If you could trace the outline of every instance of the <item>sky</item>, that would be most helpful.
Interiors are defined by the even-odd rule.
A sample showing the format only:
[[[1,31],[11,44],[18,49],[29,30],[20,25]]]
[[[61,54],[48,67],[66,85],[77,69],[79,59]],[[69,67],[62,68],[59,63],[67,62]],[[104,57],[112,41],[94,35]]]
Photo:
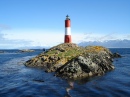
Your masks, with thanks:
[[[118,39],[121,40],[126,39],[130,40],[130,0],[0,0],[0,49],[10,49],[14,48],[39,46],[46,47],[51,47],[60,43],[64,43],[65,26],[64,22],[67,14],[70,16],[71,22],[71,27],[72,39],[73,43],[79,43],[83,41],[99,41],[114,40]]]

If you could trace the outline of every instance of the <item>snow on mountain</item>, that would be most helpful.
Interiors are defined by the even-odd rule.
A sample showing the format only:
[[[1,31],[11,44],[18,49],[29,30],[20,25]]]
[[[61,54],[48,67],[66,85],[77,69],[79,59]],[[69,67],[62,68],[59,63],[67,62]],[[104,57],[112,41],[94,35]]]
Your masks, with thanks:
[[[130,48],[130,40],[125,39],[123,40],[114,40],[100,41],[84,41],[79,43],[78,45],[81,46],[89,46],[87,45],[95,46],[93,45],[103,46],[109,48]]]

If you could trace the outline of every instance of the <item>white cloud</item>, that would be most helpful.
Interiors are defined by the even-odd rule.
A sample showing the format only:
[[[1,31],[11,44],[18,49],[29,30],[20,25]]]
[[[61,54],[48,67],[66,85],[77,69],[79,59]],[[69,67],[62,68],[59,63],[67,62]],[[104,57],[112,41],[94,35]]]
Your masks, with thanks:
[[[27,46],[42,46],[51,47],[60,43],[63,43],[64,41],[64,31],[56,31],[39,30],[35,29],[31,30],[16,30],[10,29],[12,30],[4,30],[1,32],[5,35],[1,34],[2,36],[0,40],[4,40],[5,45],[3,45],[1,41],[0,46],[7,47],[12,45],[13,48],[17,48]],[[79,43],[83,41],[102,41],[111,40],[122,39],[126,39],[130,40],[130,35],[119,34],[117,33],[102,34],[90,33],[82,33],[72,32],[72,39],[73,43]]]
[[[63,43],[64,41],[64,31],[53,31],[37,30],[10,30],[6,31],[3,31],[4,35],[5,34],[4,38],[6,39],[13,40],[21,40],[22,43],[22,40],[29,41],[30,41],[30,44],[28,45],[33,46],[48,46],[50,47],[56,45],[60,43]],[[78,33],[72,33],[72,39],[74,43],[78,43],[79,42],[84,38],[84,34]]]
[[[109,40],[121,40],[125,39],[130,40],[130,35],[124,34],[115,33],[111,33],[105,34],[107,33],[101,34],[90,33],[86,33],[85,32],[83,41],[100,41],[101,42]]]
[[[2,32],[7,30],[9,28],[2,28],[1,32],[0,30],[0,49],[10,49],[17,48],[31,44],[30,43],[30,41],[21,40],[9,39],[5,38],[6,34],[1,33]],[[1,24],[0,26],[1,28]]]

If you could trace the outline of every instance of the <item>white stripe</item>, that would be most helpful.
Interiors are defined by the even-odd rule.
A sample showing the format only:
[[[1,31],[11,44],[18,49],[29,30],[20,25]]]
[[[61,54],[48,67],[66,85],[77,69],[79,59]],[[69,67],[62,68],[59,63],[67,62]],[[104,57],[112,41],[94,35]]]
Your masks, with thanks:
[[[71,27],[66,27],[65,30],[65,35],[71,35]]]

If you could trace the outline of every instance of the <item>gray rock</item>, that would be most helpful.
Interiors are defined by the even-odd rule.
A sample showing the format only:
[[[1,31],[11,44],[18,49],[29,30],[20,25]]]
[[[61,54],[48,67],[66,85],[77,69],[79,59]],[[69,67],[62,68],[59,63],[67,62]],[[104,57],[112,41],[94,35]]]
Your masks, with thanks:
[[[71,43],[65,43],[51,48],[47,51],[44,52],[32,59],[27,61],[25,64],[26,66],[33,67],[43,67],[45,71],[50,72],[56,72],[55,74],[56,76],[60,76],[64,78],[78,78],[89,77],[99,75],[99,76],[110,70],[114,69],[114,67],[112,63],[113,61],[113,54],[107,49],[103,47],[97,46],[90,46],[83,48],[84,47],[79,47],[75,44]]]
[[[91,54],[88,56],[79,56],[76,58],[75,58],[68,62],[58,70],[56,71],[56,75],[64,78],[68,77],[66,78],[74,78],[78,77],[76,78],[82,77],[80,78],[84,77],[88,77],[92,76],[99,75],[99,76],[105,73],[106,71],[114,69],[114,66],[113,66],[111,61],[110,60],[111,58],[109,54],[103,52],[97,55],[98,54]]]

